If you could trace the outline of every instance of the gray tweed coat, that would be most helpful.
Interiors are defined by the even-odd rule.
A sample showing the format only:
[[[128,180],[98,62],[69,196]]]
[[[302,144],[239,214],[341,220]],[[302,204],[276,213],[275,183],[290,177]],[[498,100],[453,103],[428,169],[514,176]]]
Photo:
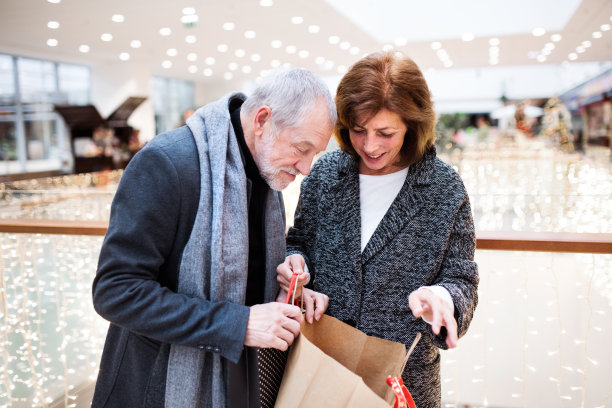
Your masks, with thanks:
[[[411,357],[403,376],[418,408],[439,407],[441,403],[439,348],[445,348],[446,330],[435,336],[429,325],[421,320],[415,321],[408,304],[408,294],[422,286],[439,285],[447,289],[452,297],[460,336],[468,330],[477,302],[478,271],[474,261],[475,235],[468,195],[458,174],[437,157],[433,148],[421,161],[411,166],[403,186],[362,253],[360,246],[360,213],[358,163],[355,158],[339,150],[327,154],[317,161],[308,177],[303,180],[293,228],[288,231],[287,254],[300,253],[305,258],[313,278],[311,285],[317,291],[327,294],[330,299],[327,313],[371,335],[410,345],[419,330],[424,335]]]

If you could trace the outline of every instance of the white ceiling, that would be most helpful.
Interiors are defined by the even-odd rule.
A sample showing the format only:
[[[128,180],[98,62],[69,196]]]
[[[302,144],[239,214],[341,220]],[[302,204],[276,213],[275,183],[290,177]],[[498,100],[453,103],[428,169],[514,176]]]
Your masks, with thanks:
[[[612,0],[431,0],[427,1],[357,0],[185,0],[181,2],[164,0],[52,0],[0,0],[0,52],[29,56],[51,55],[57,60],[92,63],[146,64],[151,74],[183,78],[199,82],[216,82],[225,80],[253,80],[277,63],[308,68],[322,75],[338,75],[364,54],[389,46],[411,57],[424,69],[434,69],[457,68],[491,67],[490,54],[499,54],[495,66],[538,65],[612,60]],[[200,20],[192,27],[183,26],[181,19],[185,7],[192,7]],[[534,36],[531,31],[539,26],[547,31],[542,36]],[[107,42],[100,40],[103,33],[112,34],[112,41]],[[162,36],[159,30],[166,27],[171,29],[170,36]],[[114,14],[122,14],[124,22],[111,21]],[[474,34],[473,41],[461,40],[463,34]],[[491,38],[498,39],[497,51],[491,49]],[[129,46],[134,39],[141,42],[140,49]],[[128,52],[129,60],[120,62],[119,55]],[[60,24],[56,30],[48,27],[50,20]],[[89,53],[78,52],[81,45],[89,46]],[[47,45],[49,38],[58,41],[54,48]],[[224,23],[233,23],[233,30],[224,30]],[[552,34],[560,34],[561,41],[551,41]],[[186,36],[195,36],[195,43],[186,42]],[[282,43],[279,49],[272,47],[273,40]],[[245,37],[246,31],[253,31],[254,38]],[[168,55],[168,49],[176,49],[176,55]],[[600,38],[594,38],[593,32],[600,32]],[[218,48],[224,44],[228,51]]]

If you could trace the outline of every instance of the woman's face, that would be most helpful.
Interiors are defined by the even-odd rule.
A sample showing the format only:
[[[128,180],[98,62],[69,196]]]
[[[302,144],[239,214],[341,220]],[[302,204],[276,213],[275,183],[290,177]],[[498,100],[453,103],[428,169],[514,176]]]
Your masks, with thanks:
[[[392,173],[400,170],[407,166],[401,166],[396,163],[401,160],[400,153],[407,127],[401,118],[397,113],[385,109],[384,108],[366,122],[358,120],[358,125],[349,130],[350,139],[353,147],[359,156],[359,173],[369,175],[382,175]]]

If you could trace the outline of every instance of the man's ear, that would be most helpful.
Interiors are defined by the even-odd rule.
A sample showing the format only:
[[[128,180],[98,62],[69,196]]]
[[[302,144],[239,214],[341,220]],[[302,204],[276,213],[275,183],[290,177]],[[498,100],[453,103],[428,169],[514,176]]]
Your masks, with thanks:
[[[263,136],[265,124],[270,121],[271,115],[271,108],[265,105],[260,107],[254,116],[253,123],[253,131],[255,136],[259,137]]]

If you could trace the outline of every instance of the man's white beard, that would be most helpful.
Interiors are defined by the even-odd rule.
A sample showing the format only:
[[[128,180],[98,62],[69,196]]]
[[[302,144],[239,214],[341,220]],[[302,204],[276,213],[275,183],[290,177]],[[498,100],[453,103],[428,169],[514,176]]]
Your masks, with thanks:
[[[260,150],[261,154],[257,157],[254,158],[260,173],[271,189],[278,191],[285,189],[291,182],[291,180],[283,180],[279,172],[284,171],[296,176],[300,174],[294,167],[287,167],[275,168],[270,162],[269,158],[274,149],[276,137],[271,131],[269,134],[265,135],[261,142]]]

